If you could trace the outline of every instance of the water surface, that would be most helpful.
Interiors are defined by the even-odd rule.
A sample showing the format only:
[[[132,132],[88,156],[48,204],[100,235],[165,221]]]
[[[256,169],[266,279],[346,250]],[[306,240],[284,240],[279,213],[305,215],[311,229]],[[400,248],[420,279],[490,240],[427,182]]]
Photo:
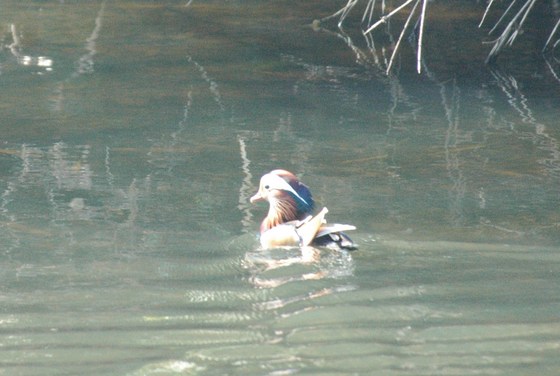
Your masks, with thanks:
[[[4,2],[0,62],[2,144],[0,148],[0,375],[173,375],[177,374],[230,375],[340,374],[427,375],[440,374],[557,375],[560,343],[560,211],[559,93],[558,64],[531,53],[537,39],[530,31],[492,67],[482,64],[489,47],[478,43],[485,35],[477,27],[483,6],[456,2],[466,10],[461,15],[441,5],[428,33],[424,74],[416,75],[412,46],[406,45],[392,76],[382,73],[388,34],[376,35],[375,53],[357,33],[342,34],[331,24],[318,31],[310,27],[312,20],[334,12],[340,4],[317,2],[158,1]],[[316,202],[329,207],[329,219],[359,227],[352,235],[361,248],[351,253],[321,249],[259,250],[256,231],[267,207],[247,203],[263,173],[279,167],[294,171],[312,189]]]

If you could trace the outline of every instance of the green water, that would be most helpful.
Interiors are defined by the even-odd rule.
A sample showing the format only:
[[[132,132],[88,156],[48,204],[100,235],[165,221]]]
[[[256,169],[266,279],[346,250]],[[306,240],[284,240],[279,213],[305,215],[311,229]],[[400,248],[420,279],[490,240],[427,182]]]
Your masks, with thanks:
[[[294,375],[435,375],[480,374],[507,375],[557,375],[560,370],[560,191],[559,66],[530,52],[537,44],[529,30],[493,67],[482,65],[489,47],[478,43],[485,35],[475,27],[484,6],[468,3],[462,16],[441,4],[438,14],[453,21],[454,29],[432,20],[427,38],[424,75],[416,75],[412,47],[407,44],[392,76],[383,75],[384,34],[377,36],[375,56],[358,35],[335,35],[336,27],[316,32],[308,24],[342,6],[334,2],[192,1],[2,1],[0,70],[0,375]],[[267,207],[248,203],[261,175],[275,168],[291,169],[311,188],[316,201],[328,207],[330,220],[358,226],[352,236],[361,249],[351,253],[321,249],[259,250],[257,230]]]

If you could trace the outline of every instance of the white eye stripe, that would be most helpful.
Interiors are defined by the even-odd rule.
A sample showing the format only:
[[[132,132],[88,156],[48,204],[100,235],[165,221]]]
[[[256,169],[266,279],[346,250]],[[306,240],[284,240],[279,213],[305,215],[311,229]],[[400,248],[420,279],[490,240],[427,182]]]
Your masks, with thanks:
[[[304,203],[308,206],[308,202],[299,195],[284,179],[277,175],[273,174],[265,174],[261,179],[261,183],[265,189],[277,189],[291,192],[293,194]]]

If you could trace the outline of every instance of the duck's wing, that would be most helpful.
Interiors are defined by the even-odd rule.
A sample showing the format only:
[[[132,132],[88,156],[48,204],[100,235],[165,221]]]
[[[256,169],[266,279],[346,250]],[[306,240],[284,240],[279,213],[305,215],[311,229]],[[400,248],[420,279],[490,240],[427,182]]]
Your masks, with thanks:
[[[353,241],[344,231],[356,230],[355,226],[344,224],[324,224],[319,230],[316,237],[313,242],[313,245],[335,249],[356,250],[358,247]]]
[[[334,232],[315,238],[312,244],[314,246],[320,247],[324,247],[336,250],[343,250],[352,251],[358,249],[358,245],[344,232]]]
[[[325,215],[329,212],[325,206],[317,215],[308,217],[300,221],[290,221],[276,226],[266,231],[261,234],[261,244],[263,248],[270,248],[286,246],[307,246],[312,244],[318,246],[323,246],[332,248],[352,250],[357,248],[356,244],[343,232],[357,229],[351,225],[334,223],[330,224],[325,223]]]
[[[300,221],[290,221],[276,226],[262,233],[260,239],[262,247],[266,249],[285,246],[307,246],[312,243],[319,229],[324,223],[324,217],[328,211],[327,208],[323,208],[323,210],[314,216],[310,216]]]
[[[352,225],[342,224],[333,223],[329,223],[327,224],[323,224],[319,229],[315,237],[319,237],[333,233],[341,232],[346,231],[356,230],[356,227]]]
[[[299,236],[301,246],[306,246],[312,243],[312,242],[317,235],[317,233],[322,225],[324,225],[325,221],[324,216],[328,213],[328,209],[325,206],[318,214],[310,218],[309,217],[304,220],[297,226],[296,231]]]

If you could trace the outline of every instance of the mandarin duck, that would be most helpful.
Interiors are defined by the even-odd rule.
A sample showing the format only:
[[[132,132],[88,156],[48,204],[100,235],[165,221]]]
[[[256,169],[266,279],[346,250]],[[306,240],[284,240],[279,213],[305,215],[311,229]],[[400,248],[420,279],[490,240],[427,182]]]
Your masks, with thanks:
[[[309,188],[298,180],[294,174],[285,170],[278,169],[261,176],[258,192],[250,198],[250,202],[269,201],[269,210],[260,227],[260,242],[262,247],[266,249],[284,246],[323,246],[334,248],[352,250],[357,248],[353,241],[341,231],[356,230],[355,226],[340,224],[327,224],[324,218],[328,210],[325,206],[317,215],[313,216],[314,202]]]

